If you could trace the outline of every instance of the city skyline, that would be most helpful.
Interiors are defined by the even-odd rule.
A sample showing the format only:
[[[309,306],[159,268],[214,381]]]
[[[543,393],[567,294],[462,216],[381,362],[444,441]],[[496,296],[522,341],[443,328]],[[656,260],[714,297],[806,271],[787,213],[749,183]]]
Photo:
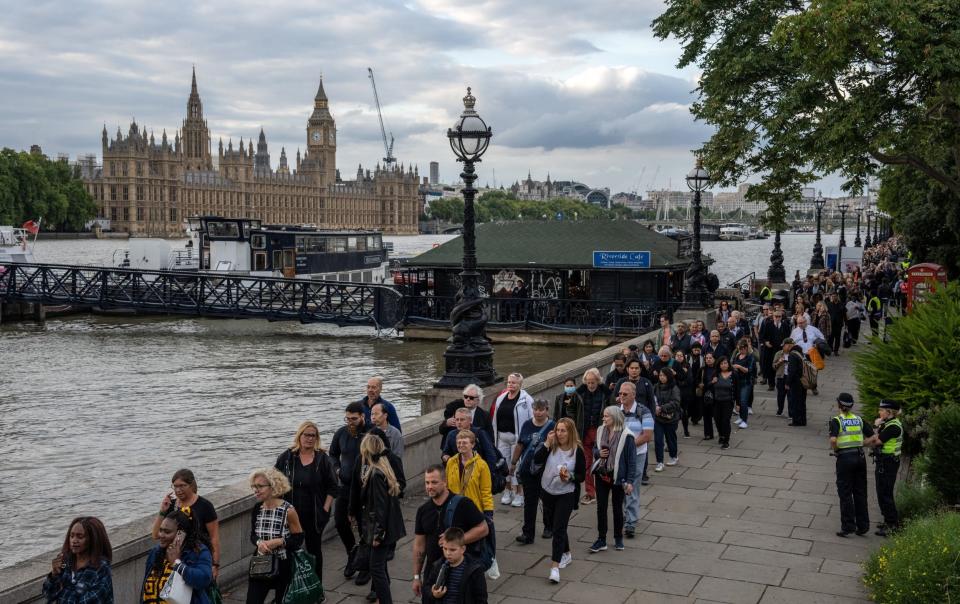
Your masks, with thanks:
[[[340,167],[372,166],[385,155],[366,67],[374,69],[387,129],[396,138],[395,155],[401,163],[417,165],[425,176],[431,161],[439,162],[441,181],[455,182],[458,172],[444,135],[460,111],[466,86],[473,86],[479,112],[495,130],[490,150],[478,167],[479,183],[507,187],[531,173],[593,183],[614,192],[683,187],[683,177],[693,164],[691,153],[711,132],[689,114],[697,72],[673,68],[680,47],[653,39],[649,24],[662,8],[661,2],[575,4],[569,0],[513,6],[501,0],[480,1],[467,10],[448,0],[419,0],[402,4],[371,0],[347,3],[337,0],[316,8],[293,3],[207,3],[202,6],[139,4],[130,5],[12,6],[0,28],[0,56],[8,60],[2,77],[7,94],[0,98],[0,145],[24,150],[37,143],[52,157],[61,152],[73,157],[98,152],[98,136],[104,124],[111,133],[134,119],[159,136],[164,128],[171,137],[179,124],[191,68],[195,65],[206,104],[212,142],[256,138],[262,126],[271,147],[274,169],[282,146],[290,157],[304,145],[298,119],[321,74],[331,98],[331,110],[338,123]],[[554,18],[565,10],[578,11],[577,24]],[[823,183],[821,188],[839,190],[839,183]]]

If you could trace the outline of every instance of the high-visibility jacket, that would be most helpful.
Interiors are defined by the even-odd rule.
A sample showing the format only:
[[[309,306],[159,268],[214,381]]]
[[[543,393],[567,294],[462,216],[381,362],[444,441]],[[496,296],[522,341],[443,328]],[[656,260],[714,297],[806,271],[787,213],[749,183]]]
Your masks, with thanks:
[[[839,427],[839,432],[837,438],[837,449],[840,450],[851,448],[863,447],[863,420],[858,416],[851,413],[843,413],[833,418],[838,421]]]

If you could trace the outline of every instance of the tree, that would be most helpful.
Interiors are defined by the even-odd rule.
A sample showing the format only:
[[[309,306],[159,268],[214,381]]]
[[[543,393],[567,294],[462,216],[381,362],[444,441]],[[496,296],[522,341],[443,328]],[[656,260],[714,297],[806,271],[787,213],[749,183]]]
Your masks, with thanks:
[[[662,40],[673,35],[683,45],[678,67],[695,65],[702,70],[692,114],[717,129],[703,147],[704,161],[719,184],[733,185],[752,173],[764,176],[764,183],[751,189],[748,198],[768,201],[768,227],[784,220],[787,200],[799,197],[799,188],[819,174],[839,173],[847,179],[843,188],[849,192],[860,192],[880,165],[901,166],[943,189],[953,205],[960,200],[960,23],[960,4],[954,0],[710,0],[667,0],[667,10],[653,22],[654,33]],[[940,162],[946,151],[950,161]]]

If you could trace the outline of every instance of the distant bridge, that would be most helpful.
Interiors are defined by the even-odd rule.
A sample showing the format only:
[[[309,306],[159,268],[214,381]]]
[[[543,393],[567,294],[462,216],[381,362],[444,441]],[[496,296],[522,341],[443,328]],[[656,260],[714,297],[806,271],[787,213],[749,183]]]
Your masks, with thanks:
[[[271,320],[295,320],[304,323],[326,322],[341,325],[368,325],[392,328],[402,321],[404,314],[403,295],[391,286],[358,283],[172,271],[154,271],[101,267],[10,263],[0,265],[0,300],[7,302],[28,302],[52,305],[64,304],[133,311],[148,314],[177,314],[209,317],[260,318]]]

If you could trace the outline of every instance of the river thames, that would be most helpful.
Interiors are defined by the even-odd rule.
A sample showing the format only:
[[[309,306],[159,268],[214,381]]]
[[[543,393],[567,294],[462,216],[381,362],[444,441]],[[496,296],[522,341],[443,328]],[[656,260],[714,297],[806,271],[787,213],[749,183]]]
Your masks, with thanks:
[[[365,328],[262,321],[156,317],[109,317],[84,315],[48,320],[44,325],[16,323],[0,326],[0,526],[0,568],[59,546],[70,517],[96,514],[110,527],[153,513],[169,487],[170,474],[182,466],[196,471],[201,494],[242,479],[255,467],[269,465],[290,442],[297,423],[309,417],[321,426],[324,445],[341,422],[343,405],[362,396],[366,379],[375,373],[385,376],[384,397],[395,403],[403,419],[419,415],[419,395],[443,372],[443,342],[408,341]],[[713,268],[723,285],[752,271],[765,276],[773,239],[740,242],[704,242],[704,250],[717,261]],[[501,376],[514,369],[529,374],[583,356],[595,349],[570,346],[527,346],[498,344],[494,361]],[[36,250],[37,262],[73,264],[111,264],[115,249],[127,247],[124,240],[39,241]],[[788,280],[797,269],[804,274],[812,251],[814,234],[784,234],[783,247]],[[394,243],[397,255],[417,254],[452,236],[385,237]],[[840,233],[824,236],[824,245],[835,245]]]

